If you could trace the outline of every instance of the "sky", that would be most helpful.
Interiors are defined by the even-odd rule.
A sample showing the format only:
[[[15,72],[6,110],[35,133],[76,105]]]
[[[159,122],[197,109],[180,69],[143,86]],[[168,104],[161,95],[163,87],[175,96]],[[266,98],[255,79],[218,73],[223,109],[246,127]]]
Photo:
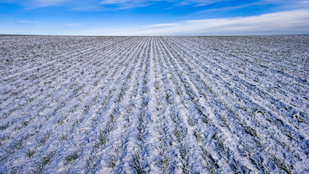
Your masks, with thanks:
[[[0,0],[0,34],[18,34],[41,35],[98,35],[107,36],[114,35],[119,36],[124,35],[133,36],[137,35],[164,36],[171,36],[232,35],[254,35],[309,34],[309,0],[164,0],[60,0]]]

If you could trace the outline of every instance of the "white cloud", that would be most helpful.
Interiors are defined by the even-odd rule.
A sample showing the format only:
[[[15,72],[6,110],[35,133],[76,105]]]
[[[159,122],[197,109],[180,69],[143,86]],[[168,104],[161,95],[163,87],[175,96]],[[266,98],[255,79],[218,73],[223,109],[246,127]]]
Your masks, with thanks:
[[[108,6],[109,5],[113,6],[113,10],[129,9],[134,8],[143,7],[148,6],[157,1],[161,1],[159,0],[102,0],[100,4],[101,5],[103,5],[103,8]]]
[[[164,0],[86,0],[88,1],[82,0],[26,0],[22,1],[14,0],[0,0],[0,2],[9,3],[18,3],[22,4],[31,9],[34,8],[39,8],[51,6],[59,6],[61,5],[71,7],[74,9],[80,9],[80,10],[92,8],[92,9],[96,9],[100,7],[104,9],[106,9],[103,7],[113,6],[109,8],[116,10],[134,8],[148,6],[155,3],[159,1],[164,1]],[[168,2],[172,5],[188,5],[203,6],[222,1],[229,1],[227,0],[165,0],[166,1],[164,2]]]
[[[18,21],[20,23],[26,23],[31,24],[38,23],[36,21],[22,20]]]
[[[81,23],[67,23],[66,26],[69,27],[74,27],[83,26],[85,24]]]
[[[177,4],[182,5],[189,5],[193,4],[197,6],[203,6],[212,4],[217,2],[228,1],[230,0],[183,0],[181,1]]]
[[[82,0],[22,0],[24,1],[16,0],[0,0],[1,3],[16,3],[21,4],[30,9],[46,7],[53,6],[65,6],[75,10],[115,10],[135,8],[147,6],[154,4],[160,1],[164,1],[170,3],[170,7],[174,7],[186,5],[203,6],[213,4],[218,2],[231,1],[237,1],[235,0],[86,0],[88,1]],[[286,10],[289,9],[297,9],[307,7],[309,7],[308,0],[295,0],[291,2],[291,0],[259,0],[254,2],[246,2],[240,6],[234,7],[229,5],[223,6],[223,10],[229,10],[229,9],[245,7],[253,5],[260,5],[271,4],[279,7]],[[211,11],[214,10],[219,10],[217,9],[207,9]]]
[[[70,1],[71,0],[28,0],[24,2],[25,5],[31,8],[37,8],[51,6],[55,6],[63,4]]]
[[[88,1],[82,0],[26,0],[19,2],[21,1],[13,0],[0,0],[0,2],[9,3],[17,3],[22,4],[28,8],[30,9],[46,7],[53,6],[63,6],[70,7],[73,9],[78,10],[97,9],[101,9],[99,8],[105,9],[104,7],[109,5],[114,6],[110,9],[118,10],[120,9],[124,9],[133,8],[146,6],[153,2],[157,1],[159,0],[86,0]]]
[[[154,24],[145,26],[143,26],[148,28],[155,27],[166,27],[177,26],[180,24],[176,23],[169,23],[165,24]]]
[[[257,16],[244,17],[226,18],[209,19],[201,20],[191,20],[179,22],[175,25],[172,26],[161,24],[160,23],[161,27],[157,28],[156,23],[152,29],[141,30],[141,31],[134,33],[126,33],[132,35],[240,35],[263,34],[309,34],[309,10],[297,10],[281,12],[265,14]]]
[[[103,4],[123,4],[129,2],[130,2],[130,0],[104,0],[100,3]]]

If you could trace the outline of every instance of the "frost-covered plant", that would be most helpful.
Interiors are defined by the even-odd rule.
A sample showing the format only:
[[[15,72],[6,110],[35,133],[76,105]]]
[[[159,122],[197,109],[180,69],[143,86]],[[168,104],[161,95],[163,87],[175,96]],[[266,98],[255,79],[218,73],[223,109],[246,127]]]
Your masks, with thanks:
[[[142,165],[142,156],[141,158],[140,152],[135,152],[135,153],[132,158],[130,162],[130,165],[133,170],[137,173],[139,174],[143,174],[146,173],[146,172],[143,166]]]
[[[106,131],[100,131],[99,138],[99,145],[102,145],[100,146],[105,145],[106,141],[106,135],[107,135]]]
[[[182,166],[182,169],[183,173],[189,173],[190,171],[190,167],[189,160],[190,152],[188,146],[189,145],[185,145],[181,144],[180,147],[180,154]]]
[[[44,145],[47,140],[49,139],[50,135],[49,133],[46,133],[40,141],[40,144],[43,145]]]
[[[73,152],[73,153],[66,156],[65,159],[66,163],[69,163],[77,159],[78,157],[78,153],[80,152],[77,151]]]
[[[176,90],[176,93],[180,96],[184,95],[183,94],[182,90],[181,90],[179,86]]]
[[[138,139],[142,142],[146,141],[145,140],[145,134],[144,119],[142,118],[140,118],[140,123],[138,127],[139,134],[138,135]]]
[[[43,156],[42,158],[42,162],[38,163],[37,162],[37,167],[38,171],[41,171],[39,172],[43,171],[44,166],[48,164],[50,162],[51,158],[51,156],[47,155],[48,156]]]
[[[160,166],[162,168],[162,172],[165,173],[167,173],[170,162],[170,161],[166,154],[165,153],[165,148],[162,153],[161,151],[160,153],[161,157],[159,161],[157,161],[156,165]]]
[[[166,99],[167,103],[171,104],[173,102],[171,100],[173,99],[171,97],[173,96],[169,93],[166,94]]]
[[[18,141],[15,146],[16,151],[17,150],[21,149],[22,144],[23,140],[22,139],[18,140]]]
[[[30,158],[34,155],[35,151],[28,149],[26,153],[27,157]]]
[[[117,160],[115,156],[113,155],[111,155],[108,161],[108,167],[110,168],[114,168],[116,166],[117,162]]]
[[[182,141],[186,135],[187,131],[187,129],[182,127],[179,127],[177,124],[176,127],[174,131],[174,134],[177,140],[177,142],[181,144]]]
[[[188,124],[191,126],[195,126],[196,124],[196,123],[195,119],[189,116],[188,120]]]
[[[155,89],[158,90],[160,89],[160,86],[159,81],[156,80],[155,83]]]
[[[173,114],[173,112],[170,116],[172,121],[176,124],[179,123],[179,119],[177,115],[178,114]]]
[[[200,142],[202,138],[202,136],[200,132],[196,130],[195,132],[194,130],[194,135],[198,142],[199,141]]]
[[[5,125],[0,125],[0,130],[4,130],[10,125],[8,124],[3,124]]]
[[[61,141],[66,141],[68,139],[68,135],[61,134],[61,137],[58,139]]]
[[[293,173],[290,168],[286,163],[285,160],[284,160],[280,158],[275,155],[272,156],[274,157],[276,164],[277,162],[278,167],[279,167],[285,171],[286,172],[290,174],[292,174]]]
[[[22,124],[25,128],[28,124],[28,121],[23,121]]]

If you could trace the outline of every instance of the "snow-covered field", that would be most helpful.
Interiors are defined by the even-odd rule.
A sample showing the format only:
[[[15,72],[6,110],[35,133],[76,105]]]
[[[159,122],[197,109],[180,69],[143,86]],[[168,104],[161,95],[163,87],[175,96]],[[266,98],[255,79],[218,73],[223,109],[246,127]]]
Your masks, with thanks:
[[[309,173],[309,35],[291,36],[211,37],[85,37],[53,36],[0,36],[0,173],[150,173]]]

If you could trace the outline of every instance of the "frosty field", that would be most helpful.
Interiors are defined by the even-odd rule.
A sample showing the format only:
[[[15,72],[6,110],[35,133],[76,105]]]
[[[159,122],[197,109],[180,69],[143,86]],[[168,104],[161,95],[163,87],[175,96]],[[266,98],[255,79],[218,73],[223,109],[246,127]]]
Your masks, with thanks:
[[[206,37],[112,37],[46,36],[3,36],[0,41],[0,173],[164,173],[309,173],[309,35],[281,36]]]

